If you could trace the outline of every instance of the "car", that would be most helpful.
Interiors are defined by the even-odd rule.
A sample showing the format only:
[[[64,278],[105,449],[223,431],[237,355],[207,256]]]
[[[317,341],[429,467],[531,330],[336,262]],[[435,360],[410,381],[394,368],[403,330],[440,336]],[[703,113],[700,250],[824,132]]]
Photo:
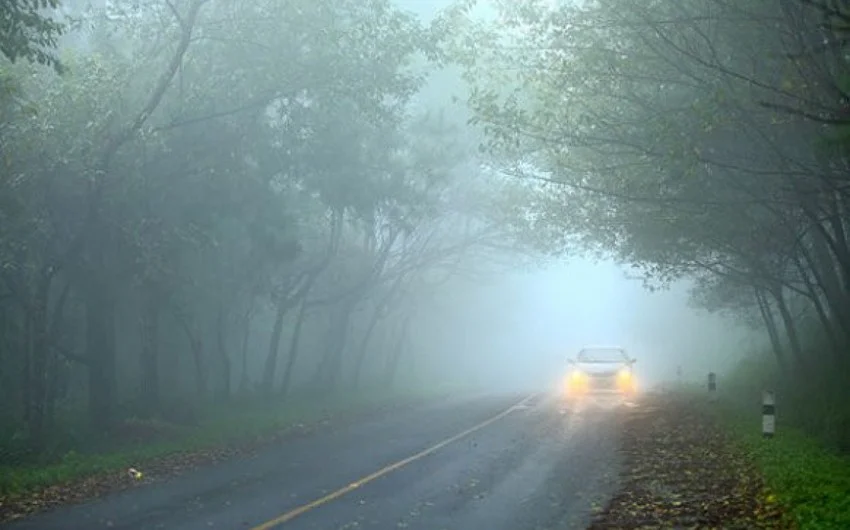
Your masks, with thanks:
[[[596,396],[603,395],[629,398],[633,396],[637,389],[635,374],[633,369],[636,359],[631,358],[624,348],[613,346],[589,346],[580,350],[574,359],[568,359],[569,368],[564,386],[564,391],[567,398],[575,399],[587,396]]]

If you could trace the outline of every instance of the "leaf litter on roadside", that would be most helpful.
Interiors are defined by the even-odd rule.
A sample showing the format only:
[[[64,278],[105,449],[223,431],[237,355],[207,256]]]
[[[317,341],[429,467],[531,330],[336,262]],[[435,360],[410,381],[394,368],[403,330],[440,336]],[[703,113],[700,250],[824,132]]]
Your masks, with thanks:
[[[625,468],[620,490],[589,526],[587,530],[620,529],[625,530],[648,529],[668,529],[791,530],[795,528],[766,490],[758,472],[742,452],[736,449],[724,431],[695,405],[680,397],[656,395],[649,398],[639,407],[624,411],[623,451]]]

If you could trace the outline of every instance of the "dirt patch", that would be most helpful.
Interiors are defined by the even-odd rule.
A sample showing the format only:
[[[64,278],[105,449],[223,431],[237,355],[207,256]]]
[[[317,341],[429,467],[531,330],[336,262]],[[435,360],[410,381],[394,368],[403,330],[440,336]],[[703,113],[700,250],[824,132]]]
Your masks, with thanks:
[[[624,470],[621,489],[587,530],[620,529],[728,529],[732,530],[779,529],[793,529],[772,497],[766,493],[761,477],[746,455],[734,445],[721,427],[714,422],[703,406],[681,396],[652,395],[626,413],[623,436]]]

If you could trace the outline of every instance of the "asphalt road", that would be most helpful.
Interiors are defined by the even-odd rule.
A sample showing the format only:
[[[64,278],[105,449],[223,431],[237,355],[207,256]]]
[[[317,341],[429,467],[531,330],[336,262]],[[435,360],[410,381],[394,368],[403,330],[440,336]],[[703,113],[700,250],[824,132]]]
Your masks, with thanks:
[[[190,530],[229,529],[264,530],[271,528],[337,530],[385,529],[436,530],[539,530],[585,528],[594,507],[604,503],[616,488],[618,466],[618,415],[608,406],[565,412],[553,398],[535,395],[518,404],[525,396],[483,396],[437,402],[294,440],[254,456],[205,468],[162,483],[139,487],[87,504],[62,508],[9,525],[8,529],[111,529],[115,530],[180,529]]]

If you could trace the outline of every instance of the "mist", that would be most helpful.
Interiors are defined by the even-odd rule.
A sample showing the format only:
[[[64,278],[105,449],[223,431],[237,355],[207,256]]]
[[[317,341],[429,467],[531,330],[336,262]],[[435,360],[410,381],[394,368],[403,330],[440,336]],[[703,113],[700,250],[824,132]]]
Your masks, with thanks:
[[[724,415],[762,418],[762,437],[785,456],[774,420],[846,451],[850,422],[850,218],[846,8],[808,1],[636,0],[54,0],[0,2],[0,524],[55,506],[31,521],[40,527],[256,528],[400,528],[585,528],[605,501],[643,522],[669,516],[712,525],[732,515],[726,493],[710,511],[705,502],[706,483],[733,491],[747,517],[782,516],[782,491],[746,473],[718,429]],[[781,482],[802,499],[825,498],[847,485],[806,475],[804,488],[791,487],[783,464]],[[617,366],[575,358],[583,349],[617,347]],[[618,479],[638,494],[615,494]],[[693,491],[655,491],[660,483]]]
[[[426,359],[414,368],[419,379],[452,380],[452,384],[484,389],[510,391],[558,388],[567,369],[566,361],[587,345],[608,345],[624,347],[636,360],[641,383],[646,389],[673,382],[704,382],[708,372],[726,372],[743,358],[765,346],[762,334],[730,316],[719,315],[697,308],[691,303],[692,282],[683,279],[654,292],[649,290],[629,265],[619,264],[615,259],[585,258],[585,252],[580,247],[557,259],[539,255],[529,268],[524,256],[516,261],[524,263],[467,286],[456,286],[459,292],[447,293],[424,319],[416,334],[416,359]],[[481,138],[467,122],[471,115],[464,104],[469,94],[457,67],[451,66],[431,74],[419,97],[419,105],[437,109],[451,109],[450,118],[476,140]],[[450,0],[398,0],[398,4],[429,21],[454,3]],[[470,15],[473,20],[493,20],[498,10],[487,2],[477,2]]]
[[[751,349],[763,348],[763,332],[744,322],[693,308],[694,269],[655,273],[656,249],[631,243],[619,222],[631,212],[602,193],[581,195],[567,185],[534,184],[510,172],[519,161],[548,176],[562,154],[531,160],[522,141],[506,140],[482,116],[480,83],[507,70],[478,66],[506,35],[526,32],[522,23],[501,34],[478,29],[512,14],[505,6],[478,4],[471,11],[450,1],[401,1],[368,7],[353,1],[313,4],[190,1],[181,7],[167,2],[63,2],[70,29],[57,38],[56,62],[38,55],[3,66],[11,81],[3,148],[14,154],[2,193],[9,199],[2,235],[4,355],[0,393],[6,399],[1,421],[30,433],[39,448],[57,417],[86,416],[90,428],[103,433],[132,418],[218,417],[224,405],[281,403],[354,393],[539,391],[554,388],[565,374],[567,359],[587,345],[617,345],[636,358],[640,383],[645,389],[679,378],[701,382],[707,372],[727,370]],[[493,101],[518,82],[509,78],[492,80]],[[663,288],[652,293],[643,283],[652,276]]]

